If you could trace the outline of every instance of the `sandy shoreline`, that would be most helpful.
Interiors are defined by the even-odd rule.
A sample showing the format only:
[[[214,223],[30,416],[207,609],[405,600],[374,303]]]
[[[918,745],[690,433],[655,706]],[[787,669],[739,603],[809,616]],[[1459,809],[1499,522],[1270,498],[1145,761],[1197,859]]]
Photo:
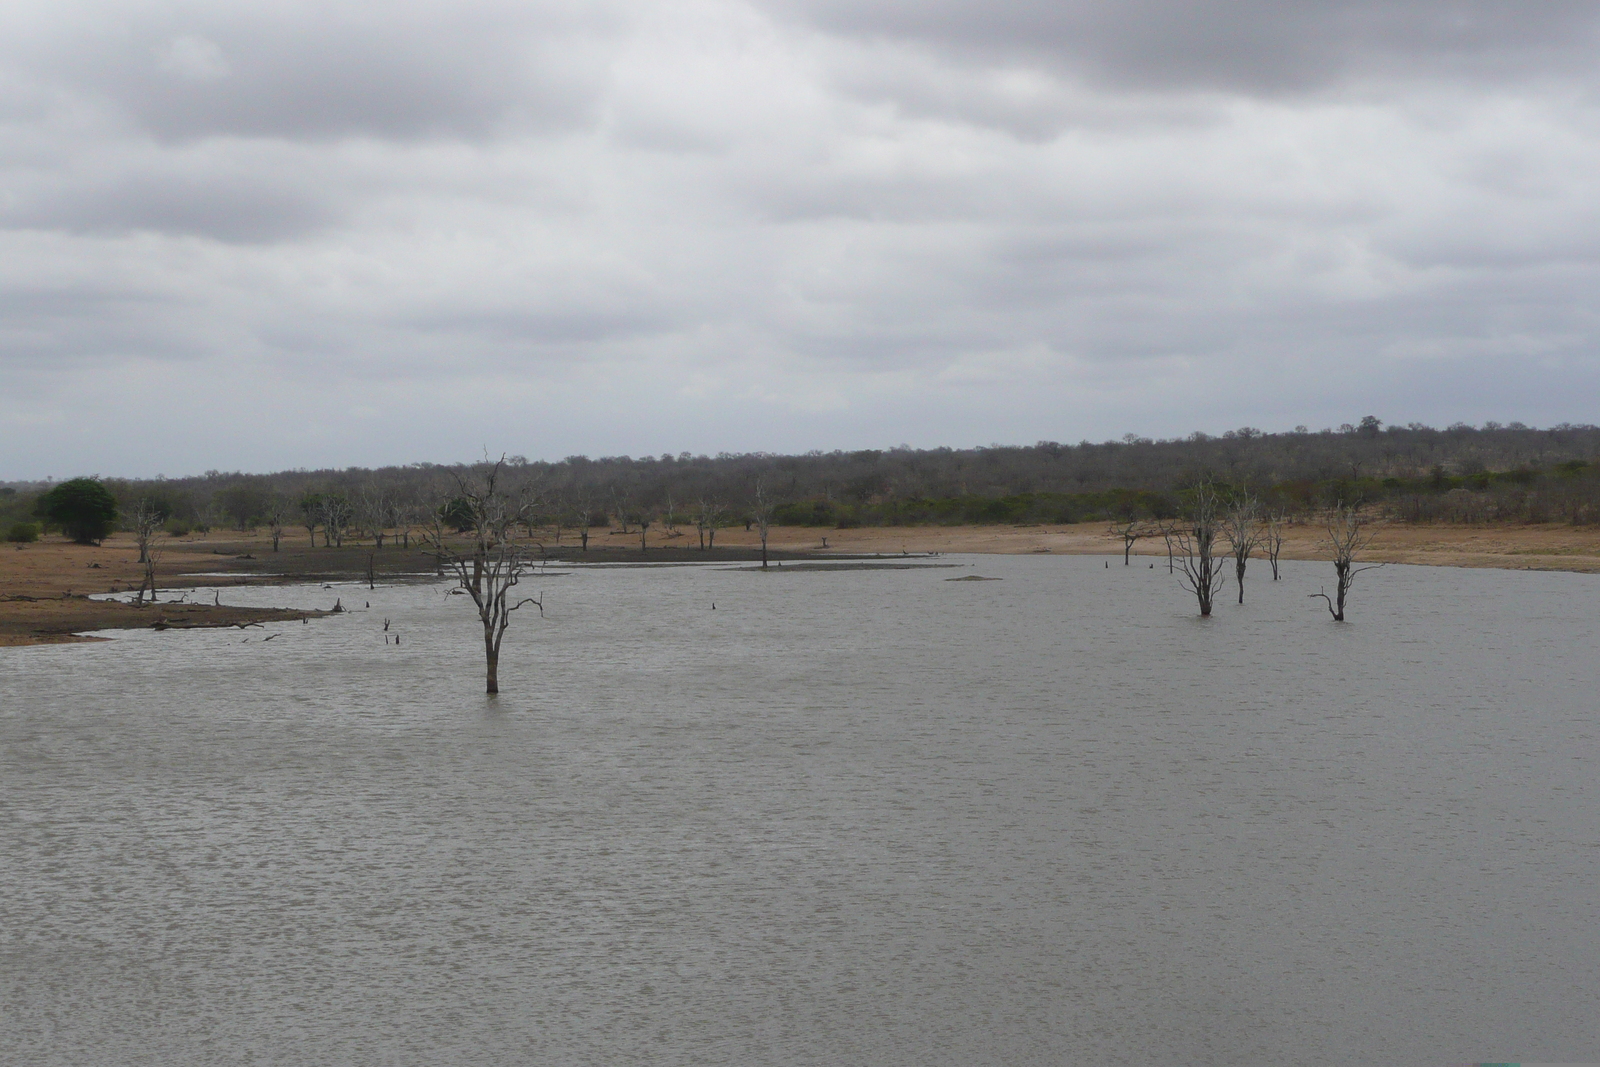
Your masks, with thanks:
[[[261,621],[315,616],[317,612],[166,603],[140,607],[87,599],[89,595],[136,588],[142,575],[136,547],[125,534],[97,546],[77,546],[54,538],[33,545],[0,547],[0,646],[65,642],[91,630],[152,627],[241,626]],[[849,530],[790,527],[772,529],[768,542],[773,553],[788,558],[812,555],[889,555],[943,553],[1064,554],[1121,554],[1123,542],[1102,523],[1069,525],[862,528]],[[1364,559],[1422,565],[1600,572],[1600,530],[1551,525],[1475,527],[1382,525]],[[159,582],[165,591],[204,585],[278,584],[329,579],[348,581],[364,575],[371,546],[309,547],[303,531],[296,531],[275,554],[266,535],[229,532],[160,542]],[[544,541],[549,554],[575,559],[644,561],[705,560],[694,529],[653,529],[641,554],[637,535],[593,530],[588,554],[582,553],[571,531]],[[379,577],[431,572],[434,562],[418,550],[387,547],[371,555]],[[1327,559],[1322,528],[1308,524],[1289,527],[1282,557],[1296,560]],[[718,531],[716,559],[752,559],[759,549],[758,533],[738,527]],[[1158,538],[1136,543],[1135,555],[1165,556],[1165,547]]]

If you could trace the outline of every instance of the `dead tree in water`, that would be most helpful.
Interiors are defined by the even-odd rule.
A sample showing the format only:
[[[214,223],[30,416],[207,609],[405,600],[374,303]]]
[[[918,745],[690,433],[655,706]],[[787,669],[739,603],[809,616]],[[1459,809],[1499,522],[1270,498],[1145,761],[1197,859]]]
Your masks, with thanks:
[[[1279,559],[1284,540],[1284,530],[1286,519],[1284,512],[1280,509],[1271,511],[1264,520],[1263,529],[1263,543],[1266,547],[1274,582],[1280,579]]]
[[[530,603],[543,610],[541,600],[532,597],[514,598],[512,592],[532,562],[518,540],[518,530],[537,503],[527,486],[509,489],[502,483],[504,456],[499,461],[452,473],[455,485],[448,506],[434,509],[432,527],[422,538],[442,568],[448,568],[460,588],[471,597],[482,623],[486,661],[486,693],[498,694],[498,663],[502,642],[513,612]],[[467,519],[465,547],[448,540],[447,525]]]
[[[1217,555],[1221,505],[1219,495],[1209,481],[1194,487],[1186,517],[1168,524],[1166,534],[1170,557],[1177,562],[1180,583],[1196,596],[1201,617],[1210,617],[1215,596],[1226,582]]]
[[[1340,503],[1330,508],[1325,518],[1328,540],[1332,547],[1336,578],[1336,593],[1331,597],[1324,591],[1309,596],[1324,599],[1334,621],[1345,622],[1345,607],[1348,592],[1357,574],[1383,565],[1355,566],[1355,555],[1371,542],[1376,533],[1367,529],[1367,520],[1360,514],[1358,506]]]
[[[757,527],[761,543],[761,569],[768,569],[768,540],[774,505],[766,496],[762,480],[757,479],[751,517]]]
[[[1259,516],[1259,505],[1255,498],[1246,494],[1237,498],[1227,509],[1222,517],[1222,529],[1235,562],[1235,573],[1239,604],[1244,603],[1244,581],[1248,559],[1262,539],[1262,526]]]
[[[1111,532],[1121,538],[1124,543],[1124,561],[1126,567],[1130,564],[1131,549],[1137,540],[1149,536],[1154,532],[1151,527],[1141,521],[1131,520],[1114,524],[1111,528]]]

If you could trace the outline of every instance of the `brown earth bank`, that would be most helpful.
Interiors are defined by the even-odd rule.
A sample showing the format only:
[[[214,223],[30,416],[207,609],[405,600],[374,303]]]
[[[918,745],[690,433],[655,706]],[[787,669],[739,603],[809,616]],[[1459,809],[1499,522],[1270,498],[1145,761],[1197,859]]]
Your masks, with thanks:
[[[52,538],[35,544],[0,546],[0,646],[47,644],[87,640],[79,635],[89,631],[140,628],[177,629],[200,627],[249,626],[263,622],[315,617],[325,612],[178,602],[178,591],[199,585],[238,584],[252,580],[248,575],[225,578],[199,577],[197,572],[225,570],[225,563],[237,565],[237,556],[253,553],[258,546],[253,543],[228,545],[161,539],[156,570],[161,602],[136,605],[88,599],[91,594],[137,590],[144,573],[135,544],[123,534],[96,546],[82,546]]]
[[[196,587],[364,579],[370,566],[375,579],[432,575],[438,570],[434,559],[417,548],[349,544],[339,548],[308,545],[304,534],[284,539],[276,553],[265,534],[230,533],[181,539],[159,538],[157,572],[163,603],[141,607],[87,599],[89,594],[136,590],[143,575],[136,546],[123,534],[96,546],[79,546],[55,538],[28,545],[0,547],[0,646],[71,641],[84,631],[145,627],[242,626],[264,621],[313,617],[321,612],[173,603],[176,591]],[[902,556],[947,553],[1121,554],[1123,540],[1102,523],[1070,525],[878,527],[845,530],[795,527],[771,528],[768,545],[771,559]],[[1361,557],[1375,561],[1431,565],[1600,572],[1600,530],[1551,525],[1470,527],[1375,524],[1376,538]],[[715,551],[702,550],[693,528],[651,529],[641,550],[638,534],[593,530],[585,552],[569,529],[558,540],[552,531],[538,542],[548,558],[597,563],[751,561],[761,558],[759,533],[735,527],[718,531]],[[1325,530],[1310,523],[1288,526],[1282,558],[1300,560],[1328,559]],[[1136,542],[1135,555],[1163,556],[1166,550],[1159,537]]]

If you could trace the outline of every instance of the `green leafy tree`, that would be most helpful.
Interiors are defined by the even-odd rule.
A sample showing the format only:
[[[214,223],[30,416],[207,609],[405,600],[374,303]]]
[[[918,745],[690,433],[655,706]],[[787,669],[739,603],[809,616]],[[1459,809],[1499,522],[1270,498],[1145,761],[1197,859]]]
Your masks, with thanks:
[[[465,533],[476,529],[477,521],[471,500],[464,496],[457,496],[439,507],[439,514],[444,523],[459,533]]]
[[[115,530],[117,515],[116,501],[109,489],[97,478],[82,477],[60,483],[40,497],[36,506],[36,513],[62,530],[78,544],[96,544]]]

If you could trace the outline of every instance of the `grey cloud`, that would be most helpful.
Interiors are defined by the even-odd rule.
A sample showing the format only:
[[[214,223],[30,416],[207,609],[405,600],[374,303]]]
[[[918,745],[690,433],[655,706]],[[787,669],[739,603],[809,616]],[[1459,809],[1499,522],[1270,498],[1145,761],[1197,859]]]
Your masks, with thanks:
[[[94,98],[160,139],[183,140],[210,136],[240,136],[314,140],[358,136],[392,139],[488,136],[507,126],[537,129],[569,128],[592,120],[605,72],[581,47],[584,36],[609,33],[606,6],[587,7],[576,16],[558,4],[477,2],[449,5],[401,4],[379,5],[246,4],[163,7],[107,4],[90,20],[70,22],[12,46],[10,62],[43,84]]]
[[[1345,420],[1368,409],[1390,419],[1589,419],[1595,367],[1596,112],[1584,94],[1537,78],[1588,75],[1589,7],[1478,5],[1009,3],[1000,7],[783,0],[810,28],[754,16],[739,0],[658,6],[652,21],[585,5],[577,22],[535,4],[242,5],[140,6],[37,4],[32,28],[1,20],[0,135],[0,402],[12,420],[0,440],[15,475],[59,469],[66,448],[83,469],[113,468],[141,406],[180,391],[199,409],[251,406],[263,426],[315,427],[322,436],[264,431],[230,459],[227,432],[174,434],[154,461],[160,469],[436,458],[501,443],[530,454],[1056,439]],[[1408,74],[1520,80],[1508,91],[1394,81],[1369,94],[1339,88],[1357,77]],[[339,408],[356,395],[389,434],[353,429]],[[18,417],[82,429],[70,435],[24,431]],[[1448,379],[1457,410],[1442,410],[1430,381]]]
[[[0,213],[0,225],[12,228],[50,228],[76,233],[117,234],[143,230],[175,235],[206,237],[230,243],[258,243],[292,239],[329,225],[340,216],[329,194],[314,195],[310,191],[264,175],[197,176],[182,174],[110,174],[94,182],[75,185],[68,182],[51,183],[18,200],[11,208]]]
[[[868,45],[832,64],[832,84],[839,92],[864,101],[891,103],[907,119],[943,121],[1001,130],[1022,141],[1044,142],[1070,128],[1107,130],[1123,134],[1142,128],[1189,126],[1215,122],[1215,107],[1170,96],[1149,97],[1072,92],[1059,79],[1030,71],[949,63],[911,49]]]
[[[670,316],[644,308],[619,308],[615,310],[574,310],[545,312],[502,310],[494,311],[459,311],[416,316],[406,324],[425,332],[479,336],[498,342],[510,342],[528,346],[566,345],[632,338],[673,329],[675,324]]]
[[[1063,67],[1100,82],[1125,88],[1164,90],[1205,89],[1267,93],[1310,91],[1351,76],[1445,76],[1492,80],[1591,73],[1600,15],[1591,0],[1403,0],[1010,0],[999,4],[968,0],[771,0],[772,8],[832,33],[884,40],[918,42],[980,61],[1022,61]]]
[[[8,377],[26,370],[35,376],[80,367],[107,367],[127,356],[159,356],[163,361],[197,359],[210,349],[176,325],[186,309],[183,300],[144,288],[93,281],[74,284],[55,283],[0,286],[0,372]]]

